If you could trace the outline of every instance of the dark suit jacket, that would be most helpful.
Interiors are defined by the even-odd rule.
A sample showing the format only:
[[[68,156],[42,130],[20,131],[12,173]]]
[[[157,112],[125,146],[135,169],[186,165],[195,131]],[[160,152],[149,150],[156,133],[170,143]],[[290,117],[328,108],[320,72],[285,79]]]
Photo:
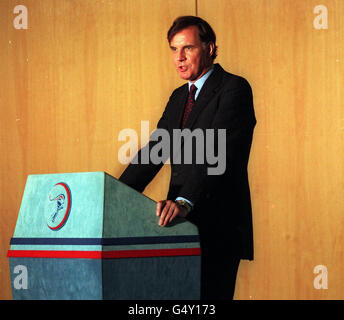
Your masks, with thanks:
[[[169,132],[171,139],[170,145],[171,177],[167,199],[174,199],[178,196],[184,197],[194,203],[194,209],[187,218],[198,226],[202,244],[216,249],[217,253],[231,252],[239,258],[253,260],[253,238],[250,194],[247,171],[247,166],[254,127],[256,123],[253,105],[252,93],[249,83],[243,78],[224,71],[220,64],[215,64],[213,72],[206,81],[199,94],[194,107],[190,114],[185,127],[192,130],[200,129],[204,132],[208,129],[214,129],[215,137],[217,137],[217,129],[226,129],[226,171],[221,175],[210,175],[206,172],[209,165],[205,156],[205,163],[174,163],[172,157],[173,147],[173,129],[180,128],[183,114],[188,94],[188,85],[186,84],[176,89],[171,96],[161,118],[158,123],[157,128],[163,128]],[[164,164],[135,164],[131,163],[121,176],[120,180],[138,191],[142,192]],[[157,142],[151,140],[145,147],[151,150]],[[142,150],[136,156],[139,163]],[[217,139],[215,139],[215,149],[217,145]]]

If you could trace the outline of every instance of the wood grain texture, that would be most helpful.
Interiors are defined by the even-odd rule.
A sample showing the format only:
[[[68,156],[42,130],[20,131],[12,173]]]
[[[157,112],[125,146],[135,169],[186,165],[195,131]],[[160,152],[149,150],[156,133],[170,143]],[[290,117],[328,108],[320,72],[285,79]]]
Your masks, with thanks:
[[[257,120],[249,166],[254,221],[255,261],[240,263],[235,299],[343,299],[344,285],[343,261],[344,207],[344,151],[343,144],[344,122],[343,97],[344,77],[343,72],[344,2],[340,0],[319,1],[328,8],[328,30],[317,30],[313,27],[315,0],[72,0],[2,0],[0,4],[0,206],[0,285],[0,299],[11,299],[8,262],[5,256],[15,226],[27,175],[37,173],[104,171],[118,178],[125,166],[117,160],[118,151],[123,142],[118,142],[118,133],[125,128],[132,128],[139,133],[141,120],[148,120],[152,131],[173,89],[181,84],[173,68],[166,40],[166,33],[173,19],[180,15],[197,13],[210,22],[217,34],[219,49],[218,60],[226,70],[243,76],[252,84]],[[144,193],[153,199],[160,200],[168,190],[169,171],[166,165]],[[13,26],[13,9],[16,4],[26,5],[29,12],[29,30],[16,30]],[[328,270],[328,290],[315,290],[313,268],[318,265],[326,265]]]
[[[10,238],[13,234],[27,175],[33,174],[92,171],[104,171],[118,178],[125,166],[118,162],[118,151],[123,142],[118,141],[118,133],[125,128],[132,128],[140,134],[141,120],[149,121],[152,132],[167,102],[172,89],[181,84],[173,67],[166,38],[167,31],[176,16],[195,13],[195,0],[189,0],[27,0],[19,1],[5,0],[0,2],[0,138],[1,155],[0,164],[1,236],[0,284],[0,299],[9,299],[11,295],[8,264],[6,256]],[[146,189],[145,194],[157,201],[166,196],[170,171],[167,166],[159,174],[158,178]],[[13,26],[14,8],[19,3],[28,8],[28,30],[16,30]]]
[[[343,163],[344,153],[344,115],[342,89],[344,84],[343,67],[344,60],[343,45],[344,28],[343,23],[344,1],[326,0],[320,2],[328,8],[328,30],[316,30],[312,22],[317,15],[313,11],[320,1],[266,0],[218,0],[212,1],[198,0],[198,14],[210,23],[217,33],[219,49],[218,61],[229,71],[244,76],[252,84],[257,121],[249,166],[249,173],[253,206],[255,250],[255,261],[240,263],[235,299],[344,299],[344,293],[344,231]],[[312,284],[316,275],[313,271],[316,265],[326,265],[328,272],[328,289],[316,290]]]

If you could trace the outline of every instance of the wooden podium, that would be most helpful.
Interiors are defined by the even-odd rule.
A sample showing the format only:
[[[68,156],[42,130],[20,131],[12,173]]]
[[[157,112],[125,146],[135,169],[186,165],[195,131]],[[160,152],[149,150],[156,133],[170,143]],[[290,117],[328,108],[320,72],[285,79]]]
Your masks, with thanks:
[[[104,172],[85,172],[80,173],[33,175],[28,176],[14,234],[8,254],[10,268],[13,299],[121,299],[136,300],[195,299],[200,299],[200,248],[198,230],[194,225],[182,218],[177,218],[168,227],[160,227],[155,211],[156,203],[152,200],[129,187]],[[18,274],[14,272],[17,266],[26,269],[27,288],[15,286],[15,281]]]

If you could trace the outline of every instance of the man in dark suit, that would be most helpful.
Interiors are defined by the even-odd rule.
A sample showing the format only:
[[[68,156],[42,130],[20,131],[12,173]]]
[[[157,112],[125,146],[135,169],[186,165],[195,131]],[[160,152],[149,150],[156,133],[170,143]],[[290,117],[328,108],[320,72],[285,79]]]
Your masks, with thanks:
[[[217,53],[216,36],[209,24],[199,17],[185,16],[176,19],[168,32],[168,41],[172,52],[173,62],[180,77],[189,82],[174,90],[156,128],[167,130],[171,139],[170,147],[171,177],[167,200],[158,202],[156,211],[161,226],[165,226],[177,216],[184,217],[197,225],[200,235],[202,258],[201,263],[201,299],[233,299],[237,270],[241,259],[253,260],[253,239],[250,194],[247,171],[247,167],[254,128],[256,121],[254,113],[251,88],[245,79],[227,72],[218,64],[213,63]],[[121,181],[142,192],[164,164],[153,161],[146,163],[139,163],[143,152],[151,150],[159,142],[152,138],[145,147],[139,151],[135,158],[120,177]],[[197,143],[185,148],[187,137],[181,143],[179,151],[172,147],[177,135],[173,134],[178,128],[198,133],[202,140],[211,137],[214,151],[225,159],[225,167],[218,172],[210,173],[215,164],[209,160],[207,147],[201,157],[204,161],[196,161]],[[176,152],[191,155],[192,161],[175,161],[179,157],[174,157]],[[205,141],[204,146],[211,146]],[[210,130],[212,135],[206,136]]]

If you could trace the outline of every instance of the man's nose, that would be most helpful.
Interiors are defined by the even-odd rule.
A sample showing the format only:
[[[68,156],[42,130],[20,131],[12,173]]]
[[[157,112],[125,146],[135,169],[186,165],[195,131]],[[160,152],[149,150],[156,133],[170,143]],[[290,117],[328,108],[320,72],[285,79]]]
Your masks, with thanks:
[[[183,50],[181,50],[178,54],[178,60],[180,61],[184,61],[186,58],[185,54]]]

